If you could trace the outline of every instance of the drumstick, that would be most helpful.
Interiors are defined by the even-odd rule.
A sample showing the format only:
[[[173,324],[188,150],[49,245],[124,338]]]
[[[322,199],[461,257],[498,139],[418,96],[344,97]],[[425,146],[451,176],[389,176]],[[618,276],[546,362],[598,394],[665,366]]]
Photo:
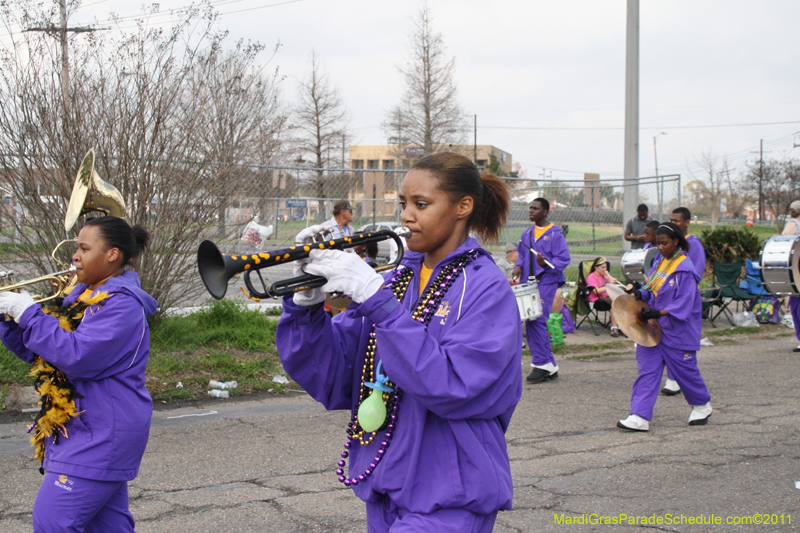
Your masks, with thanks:
[[[537,251],[533,250],[527,243],[521,242],[535,255],[540,255]],[[555,269],[555,266],[542,256],[544,259],[544,261],[550,268]]]

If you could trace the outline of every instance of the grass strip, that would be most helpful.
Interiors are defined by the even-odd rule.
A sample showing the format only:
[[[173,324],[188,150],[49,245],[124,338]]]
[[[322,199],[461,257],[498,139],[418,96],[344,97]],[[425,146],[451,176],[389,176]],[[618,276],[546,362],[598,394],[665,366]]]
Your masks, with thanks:
[[[237,388],[230,390],[231,397],[261,391],[280,393],[297,386],[291,381],[287,384],[273,383],[272,378],[277,374],[284,375],[275,344],[275,332],[277,321],[274,316],[254,310],[230,300],[218,300],[203,310],[184,316],[171,316],[151,321],[151,350],[146,373],[146,385],[154,401],[192,400],[207,397],[209,379],[238,382]],[[31,365],[19,359],[4,347],[0,345],[0,387],[15,384],[32,385],[32,378],[27,377]],[[179,381],[183,388],[176,388]]]

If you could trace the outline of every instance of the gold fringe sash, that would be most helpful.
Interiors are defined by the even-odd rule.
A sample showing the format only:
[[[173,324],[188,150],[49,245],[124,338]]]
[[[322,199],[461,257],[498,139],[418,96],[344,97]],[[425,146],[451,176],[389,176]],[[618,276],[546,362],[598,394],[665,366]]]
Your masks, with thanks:
[[[28,375],[34,378],[34,388],[40,396],[40,410],[33,423],[28,429],[28,433],[33,433],[30,440],[35,449],[35,457],[43,463],[45,452],[45,439],[53,436],[53,444],[57,444],[61,436],[68,438],[66,426],[70,419],[80,415],[75,406],[75,399],[82,397],[64,373],[37,355],[33,362],[33,368]],[[108,292],[100,292],[91,297],[87,290],[76,302],[68,306],[63,306],[63,299],[53,300],[42,306],[43,312],[58,318],[60,327],[66,331],[74,331],[81,322],[87,309],[100,303],[108,297]],[[41,467],[39,472],[44,473]]]

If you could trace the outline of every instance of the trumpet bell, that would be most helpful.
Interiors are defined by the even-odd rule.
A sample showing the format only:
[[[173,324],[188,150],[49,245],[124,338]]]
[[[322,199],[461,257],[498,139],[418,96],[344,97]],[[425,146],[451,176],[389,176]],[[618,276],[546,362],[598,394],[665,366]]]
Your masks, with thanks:
[[[209,293],[217,300],[221,299],[225,296],[227,289],[228,281],[231,277],[239,272],[235,267],[230,255],[223,255],[212,241],[206,240],[200,244],[198,251],[198,267],[201,278]]]
[[[92,211],[99,211],[109,215],[126,218],[126,209],[124,200],[121,194],[116,188],[102,180],[94,169],[95,159],[94,149],[90,149],[85,156],[78,171],[65,218],[65,231],[70,231],[82,215]]]

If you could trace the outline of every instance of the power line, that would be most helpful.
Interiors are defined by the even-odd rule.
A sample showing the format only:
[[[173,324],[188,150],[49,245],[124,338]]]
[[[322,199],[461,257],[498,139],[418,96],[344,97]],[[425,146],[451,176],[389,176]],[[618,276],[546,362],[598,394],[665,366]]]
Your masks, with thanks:
[[[686,129],[717,128],[744,127],[774,125],[800,124],[800,121],[787,121],[785,122],[742,123],[734,124],[700,125],[680,126],[661,126],[641,127],[640,130],[660,130],[669,129],[673,130]],[[624,127],[537,127],[515,126],[479,126],[483,129],[531,130],[552,131],[611,131],[624,130]]]
[[[741,159],[746,159],[752,152],[753,148],[748,148],[728,154],[719,155],[711,160],[715,163],[723,161],[735,161]],[[587,172],[586,170],[577,170],[557,168],[551,165],[543,165],[530,163],[517,159],[516,162],[522,165],[539,169],[543,169],[572,174],[583,174]],[[687,164],[681,165],[677,165],[661,167],[662,173],[666,172],[672,174],[682,170],[692,173],[700,168],[697,164]],[[775,148],[798,135],[800,132],[796,132],[764,143],[765,147],[770,149]],[[622,175],[622,170],[616,170],[612,171],[600,171],[600,175],[611,176]]]
[[[137,24],[124,24],[142,19],[146,19],[150,25],[166,24],[169,19],[174,16],[175,12],[187,8],[188,6],[177,7],[166,11],[161,11],[153,13],[140,13],[132,15],[127,15],[114,18],[108,18],[97,22],[97,24],[115,24],[115,28],[121,30],[136,28]],[[220,16],[280,6],[300,2],[305,0],[284,0],[286,1],[225,12],[218,12]],[[206,4],[210,7],[216,7],[243,2],[249,0],[213,0]],[[0,38],[12,35],[11,32],[0,33]],[[93,5],[102,3],[108,0],[98,0],[100,1],[87,5]]]

